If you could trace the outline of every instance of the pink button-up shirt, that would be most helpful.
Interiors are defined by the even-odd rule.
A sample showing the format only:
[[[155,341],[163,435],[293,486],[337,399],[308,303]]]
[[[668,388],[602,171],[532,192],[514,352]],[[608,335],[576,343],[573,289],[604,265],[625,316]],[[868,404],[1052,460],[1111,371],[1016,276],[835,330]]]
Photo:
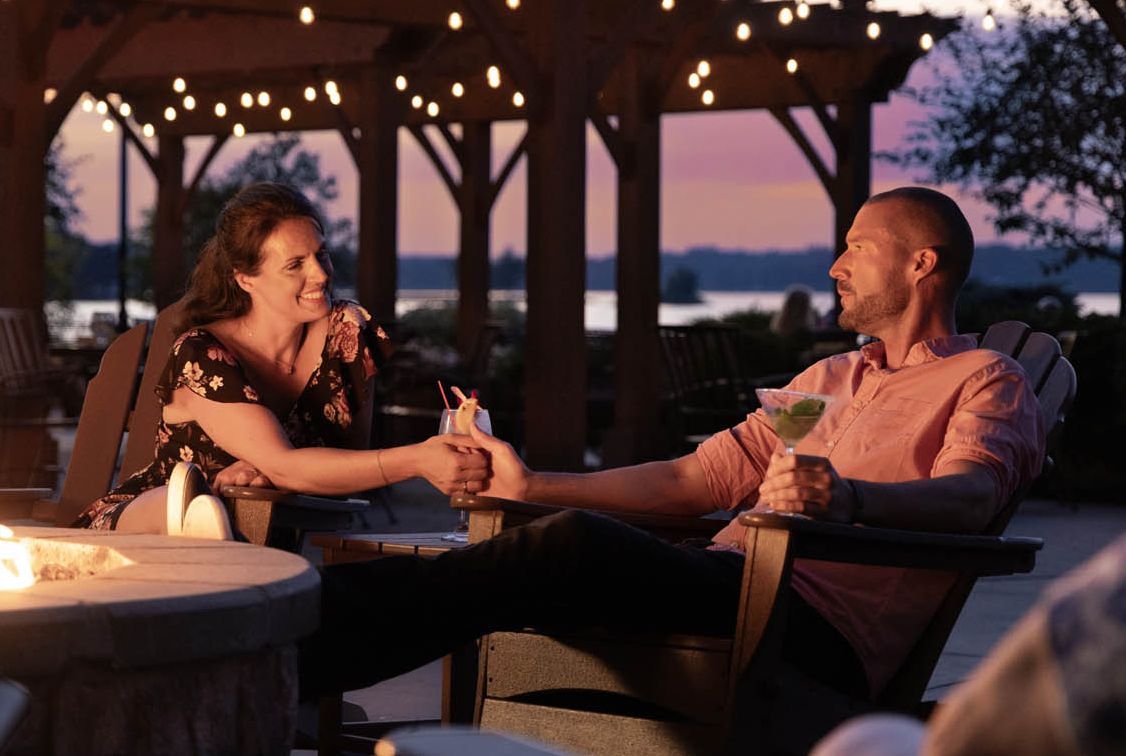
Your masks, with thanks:
[[[942,476],[953,462],[970,461],[982,465],[992,475],[1000,504],[1038,475],[1044,452],[1044,434],[1037,401],[1019,364],[1005,355],[977,348],[973,336],[950,336],[913,344],[901,368],[887,369],[883,343],[872,343],[861,350],[824,359],[797,376],[786,388],[829,395],[834,398],[817,426],[796,448],[797,453],[827,457],[842,477],[875,482],[901,482]],[[954,580],[950,573],[796,560],[792,581],[794,589],[848,639],[865,665],[872,691],[880,691],[907,655]],[[772,454],[782,446],[761,409],[738,426],[709,438],[696,449],[716,509],[753,506]],[[741,549],[745,528],[734,521],[714,537],[717,546]]]

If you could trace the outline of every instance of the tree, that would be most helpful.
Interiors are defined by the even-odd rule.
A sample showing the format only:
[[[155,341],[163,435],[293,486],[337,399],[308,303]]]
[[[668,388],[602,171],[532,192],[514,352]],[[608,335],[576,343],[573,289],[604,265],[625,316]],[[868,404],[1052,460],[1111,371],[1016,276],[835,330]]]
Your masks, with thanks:
[[[255,146],[247,155],[218,178],[205,177],[196,188],[185,211],[184,220],[183,246],[190,270],[199,251],[214,232],[215,223],[224,204],[245,185],[258,181],[269,181],[287,184],[300,191],[314,204],[325,223],[326,244],[335,268],[334,281],[339,286],[355,286],[355,233],[351,219],[329,219],[325,204],[337,198],[339,192],[335,176],[322,176],[319,155],[302,149],[300,135],[286,134]],[[141,234],[135,243],[141,251],[133,261],[134,269],[142,274],[141,289],[151,291],[151,267],[148,250],[151,250],[153,210],[148,210]]]
[[[63,153],[65,148],[61,139],[56,139],[51,145],[45,158],[46,178],[45,182],[46,206],[44,219],[45,227],[45,271],[46,299],[67,303],[73,298],[75,277],[86,242],[74,229],[74,224],[82,215],[76,201],[79,191],[71,185],[73,168],[78,161],[65,159]]]
[[[1120,263],[1120,316],[1126,317],[1126,277],[1122,241],[1126,227],[1126,44],[1118,42],[1110,27],[1079,0],[1060,0],[1059,13],[1035,11],[1021,0],[1013,0],[1017,15],[1010,26],[990,35],[970,32],[949,36],[944,43],[951,64],[939,70],[936,84],[913,93],[920,102],[934,111],[929,121],[915,123],[902,150],[886,157],[905,166],[926,168],[928,182],[960,184],[993,207],[993,222],[999,233],[1024,232],[1031,242],[1047,245],[1061,254],[1049,269],[1057,271],[1083,257],[1115,259]]]

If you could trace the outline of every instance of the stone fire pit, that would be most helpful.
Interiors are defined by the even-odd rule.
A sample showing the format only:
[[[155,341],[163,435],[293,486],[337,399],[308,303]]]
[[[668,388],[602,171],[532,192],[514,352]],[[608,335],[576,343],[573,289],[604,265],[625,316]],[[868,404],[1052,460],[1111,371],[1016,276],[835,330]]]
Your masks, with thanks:
[[[38,582],[27,588],[0,592],[0,674],[21,681],[32,693],[32,710],[7,754],[133,753],[289,753],[294,729],[297,694],[296,641],[317,628],[319,577],[309,563],[296,555],[246,544],[56,528],[13,528],[16,538],[28,545]]]

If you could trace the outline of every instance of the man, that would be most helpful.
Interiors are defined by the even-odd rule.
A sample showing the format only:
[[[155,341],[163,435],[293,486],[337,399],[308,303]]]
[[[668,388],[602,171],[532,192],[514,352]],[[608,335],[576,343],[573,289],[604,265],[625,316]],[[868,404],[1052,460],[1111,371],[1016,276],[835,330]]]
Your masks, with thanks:
[[[507,627],[592,621],[675,632],[731,632],[742,568],[741,527],[733,522],[716,536],[711,547],[674,546],[581,508],[672,514],[697,514],[758,504],[836,521],[953,532],[981,532],[1013,494],[1035,477],[1043,454],[1043,434],[1035,398],[1014,360],[977,347],[973,337],[955,335],[954,304],[972,261],[973,233],[952,199],[928,189],[905,188],[874,196],[860,209],[847,238],[848,247],[829,270],[843,299],[840,325],[881,339],[860,351],[826,358],[796,377],[789,387],[834,397],[817,427],[788,457],[761,412],[704,442],[695,453],[677,459],[581,475],[529,471],[507,444],[474,430],[475,438],[493,459],[488,494],[580,507],[504,533],[486,542],[433,560],[401,559],[330,568],[324,572],[322,633],[307,644],[303,660],[306,685],[314,689],[359,687],[424,662],[479,634]],[[888,681],[949,587],[949,576],[926,572],[799,561],[794,570],[785,658],[843,691],[874,694]],[[366,653],[337,655],[365,643]]]

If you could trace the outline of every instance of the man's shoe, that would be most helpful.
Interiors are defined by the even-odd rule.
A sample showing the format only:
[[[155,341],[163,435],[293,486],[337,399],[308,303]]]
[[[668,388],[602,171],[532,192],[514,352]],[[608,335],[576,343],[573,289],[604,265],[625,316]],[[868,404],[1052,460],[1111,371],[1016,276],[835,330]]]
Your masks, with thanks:
[[[168,535],[182,535],[185,516],[191,501],[200,495],[213,493],[200,469],[192,463],[183,461],[176,464],[169,478],[167,486],[167,510],[166,531]]]
[[[232,530],[227,512],[221,500],[212,495],[204,494],[195,497],[188,506],[183,521],[182,535],[189,537],[217,540],[233,540]]]

